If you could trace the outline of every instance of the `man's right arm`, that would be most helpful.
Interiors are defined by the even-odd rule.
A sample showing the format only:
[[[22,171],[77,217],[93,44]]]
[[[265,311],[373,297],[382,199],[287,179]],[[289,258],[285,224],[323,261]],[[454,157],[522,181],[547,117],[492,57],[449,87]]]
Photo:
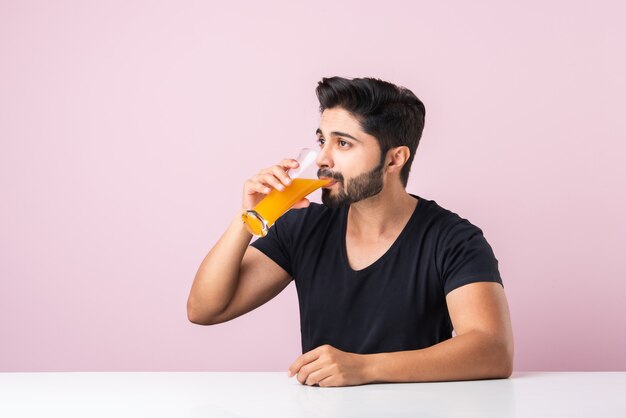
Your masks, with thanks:
[[[278,295],[291,281],[289,274],[268,257],[257,249],[248,245],[251,239],[251,235],[242,224],[241,217],[237,216],[231,223],[228,229],[207,255],[201,264],[195,277],[187,303],[188,318],[191,322],[202,325],[212,325],[228,321],[255,309]]]
[[[285,270],[256,248],[249,246],[252,236],[244,226],[240,215],[234,218],[226,231],[202,261],[194,279],[187,303],[187,314],[190,321],[197,324],[210,325],[228,321],[253,310],[270,300],[282,291],[292,279]],[[289,184],[290,180],[286,173],[287,169],[297,167],[296,160],[283,160],[280,164],[261,171],[258,175],[248,180],[244,186],[243,209],[252,208],[270,191],[269,187],[278,188]],[[303,207],[308,205],[309,201],[305,199],[297,203],[294,207]]]

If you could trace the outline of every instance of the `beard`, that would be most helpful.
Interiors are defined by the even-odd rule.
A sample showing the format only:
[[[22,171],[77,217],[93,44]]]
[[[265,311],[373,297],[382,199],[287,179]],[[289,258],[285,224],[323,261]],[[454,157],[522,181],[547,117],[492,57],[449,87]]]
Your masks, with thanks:
[[[318,176],[323,176],[333,178],[336,182],[338,190],[334,196],[330,189],[322,189],[322,203],[330,208],[336,208],[349,205],[356,202],[372,197],[380,193],[383,188],[383,178],[384,158],[378,166],[368,172],[362,173],[351,179],[346,189],[342,173],[333,173],[329,170],[321,168],[318,172]]]

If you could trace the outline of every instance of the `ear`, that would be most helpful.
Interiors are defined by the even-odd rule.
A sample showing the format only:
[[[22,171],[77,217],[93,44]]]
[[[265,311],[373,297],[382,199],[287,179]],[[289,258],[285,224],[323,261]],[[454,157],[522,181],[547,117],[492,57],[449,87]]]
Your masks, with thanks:
[[[389,172],[395,172],[399,173],[408,160],[410,156],[410,149],[406,146],[401,146],[390,149],[387,154],[386,161],[386,170]]]

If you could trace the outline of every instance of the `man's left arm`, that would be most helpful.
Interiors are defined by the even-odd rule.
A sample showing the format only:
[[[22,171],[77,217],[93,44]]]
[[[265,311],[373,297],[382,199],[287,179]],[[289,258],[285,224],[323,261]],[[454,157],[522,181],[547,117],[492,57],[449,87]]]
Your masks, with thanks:
[[[448,293],[446,300],[450,316],[456,336],[433,346],[418,350],[371,354],[364,356],[364,369],[367,382],[412,382],[435,381],[470,380],[494,378],[507,378],[512,374],[514,345],[509,309],[503,287],[498,283],[478,282],[462,286]]]
[[[364,355],[344,352],[328,345],[322,346],[300,356],[290,367],[290,375],[297,374],[300,383],[311,385],[328,386],[344,386],[385,382],[413,382],[470,380],[496,378],[507,378],[511,375],[513,366],[513,336],[508,305],[502,285],[498,283],[486,282],[478,282],[465,285],[452,290],[446,297],[449,313],[456,336],[440,343],[424,349]]]

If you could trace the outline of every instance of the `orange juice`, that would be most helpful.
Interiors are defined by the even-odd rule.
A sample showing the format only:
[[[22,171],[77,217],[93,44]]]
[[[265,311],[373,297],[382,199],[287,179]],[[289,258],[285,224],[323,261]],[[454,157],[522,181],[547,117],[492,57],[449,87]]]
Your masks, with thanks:
[[[254,207],[252,211],[245,212],[242,217],[249,231],[254,235],[263,236],[267,235],[267,229],[275,223],[277,219],[289,209],[297,202],[314,191],[332,181],[328,179],[306,179],[294,178],[290,185],[285,187],[283,191],[272,189],[269,194]]]

